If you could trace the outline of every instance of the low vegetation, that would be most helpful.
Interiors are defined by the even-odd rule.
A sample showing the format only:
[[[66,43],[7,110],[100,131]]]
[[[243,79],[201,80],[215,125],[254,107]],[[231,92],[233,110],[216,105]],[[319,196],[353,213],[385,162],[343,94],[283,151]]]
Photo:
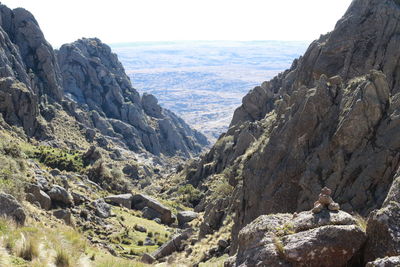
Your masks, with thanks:
[[[52,168],[56,168],[62,171],[82,172],[84,168],[83,158],[81,152],[50,147],[44,146],[40,146],[35,149],[34,153],[34,157],[47,166]]]

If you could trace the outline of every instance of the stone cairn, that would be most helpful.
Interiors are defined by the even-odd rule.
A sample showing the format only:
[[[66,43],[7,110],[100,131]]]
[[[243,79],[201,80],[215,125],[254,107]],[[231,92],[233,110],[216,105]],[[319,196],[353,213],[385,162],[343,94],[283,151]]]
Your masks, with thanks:
[[[325,187],[321,189],[321,192],[318,199],[314,204],[314,206],[312,210],[313,213],[318,213],[322,211],[325,207],[332,211],[338,211],[340,208],[339,204],[334,202],[331,196],[332,190],[326,187]]]

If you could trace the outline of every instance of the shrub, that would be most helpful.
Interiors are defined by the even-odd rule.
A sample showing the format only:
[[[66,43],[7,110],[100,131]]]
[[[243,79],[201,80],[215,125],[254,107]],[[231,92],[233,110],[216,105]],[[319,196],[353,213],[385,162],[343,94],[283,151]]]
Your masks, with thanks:
[[[83,165],[82,153],[75,151],[69,151],[61,149],[44,146],[40,146],[34,153],[34,157],[47,166],[52,168],[56,168],[62,171],[81,172],[83,171],[84,163]]]
[[[192,186],[194,185],[188,184],[187,185],[181,186],[178,190],[178,194],[180,194],[183,201],[192,205],[195,206],[200,202],[202,197],[202,193],[197,189]]]
[[[2,144],[2,149],[5,155],[7,155],[14,158],[21,158],[23,154],[21,151],[21,150],[20,146],[16,143],[8,142],[6,142]]]

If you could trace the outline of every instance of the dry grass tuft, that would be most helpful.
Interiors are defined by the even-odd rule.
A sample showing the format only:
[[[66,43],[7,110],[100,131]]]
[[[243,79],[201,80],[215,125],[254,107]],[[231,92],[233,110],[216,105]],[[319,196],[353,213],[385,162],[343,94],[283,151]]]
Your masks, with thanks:
[[[39,240],[32,236],[26,239],[24,238],[21,239],[21,246],[17,251],[17,256],[27,261],[31,261],[38,257],[39,255]]]
[[[63,249],[59,248],[58,250],[57,248],[55,260],[55,265],[58,267],[68,267],[72,266],[71,263],[71,256]]]

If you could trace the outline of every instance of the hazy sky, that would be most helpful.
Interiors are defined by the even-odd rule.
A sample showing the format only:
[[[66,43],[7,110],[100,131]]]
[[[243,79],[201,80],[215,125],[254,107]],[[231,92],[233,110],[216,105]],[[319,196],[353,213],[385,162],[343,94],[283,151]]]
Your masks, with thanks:
[[[204,0],[67,0],[1,0],[1,2],[11,8],[24,7],[33,13],[38,21],[48,41],[55,47],[82,37],[98,37],[107,43],[146,41],[194,40],[312,40],[318,38],[321,33],[325,33],[332,30],[336,22],[344,13],[352,0]]]

